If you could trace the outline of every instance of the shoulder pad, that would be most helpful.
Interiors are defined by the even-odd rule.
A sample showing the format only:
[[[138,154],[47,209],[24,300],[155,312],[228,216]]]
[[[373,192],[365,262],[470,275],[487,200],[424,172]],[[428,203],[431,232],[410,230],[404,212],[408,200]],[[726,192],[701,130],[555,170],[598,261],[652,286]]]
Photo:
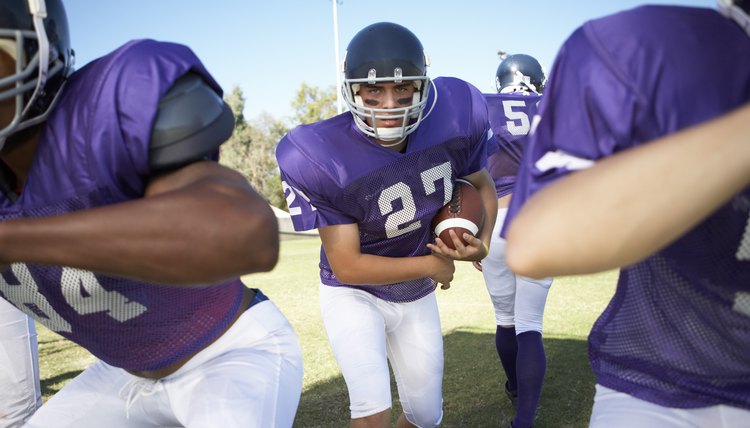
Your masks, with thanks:
[[[195,74],[187,74],[176,81],[160,102],[150,141],[149,152],[149,165],[152,172],[157,172],[182,166],[208,157],[216,152],[221,144],[231,136],[234,128],[234,115],[230,108],[212,88],[205,83],[201,77]]]

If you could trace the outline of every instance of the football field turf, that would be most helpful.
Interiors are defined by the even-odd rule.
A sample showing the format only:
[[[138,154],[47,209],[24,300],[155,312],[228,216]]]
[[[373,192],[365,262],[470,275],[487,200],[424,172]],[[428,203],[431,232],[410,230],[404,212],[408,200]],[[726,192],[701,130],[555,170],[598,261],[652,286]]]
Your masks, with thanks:
[[[457,262],[455,278],[449,290],[436,290],[444,336],[445,359],[443,427],[504,427],[514,414],[503,392],[504,377],[494,346],[495,323],[491,304],[480,273],[467,262]],[[317,286],[319,282],[318,271],[319,239],[315,237],[282,240],[280,261],[272,272],[244,277],[248,286],[261,288],[287,316],[299,336],[304,356],[304,385],[295,427],[344,427],[348,425],[348,401],[346,387],[330,350],[319,315]],[[587,427],[595,384],[587,358],[586,338],[592,324],[603,309],[614,291],[616,276],[614,271],[596,275],[559,278],[553,283],[548,299],[544,319],[544,342],[547,355],[547,371],[535,427]],[[40,368],[44,400],[48,398],[95,360],[86,351],[37,324],[40,344]],[[395,415],[400,413],[395,385],[392,381]]]

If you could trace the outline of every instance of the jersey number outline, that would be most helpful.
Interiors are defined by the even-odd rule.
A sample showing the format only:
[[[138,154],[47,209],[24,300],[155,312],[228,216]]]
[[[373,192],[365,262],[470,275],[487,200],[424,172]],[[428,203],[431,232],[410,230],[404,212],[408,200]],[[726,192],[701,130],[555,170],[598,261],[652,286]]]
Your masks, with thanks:
[[[748,220],[741,240],[737,250],[735,256],[738,261],[743,261],[745,262],[750,261],[750,212],[748,215]],[[750,317],[750,292],[737,292],[735,295],[733,310]]]
[[[414,221],[416,216],[416,207],[412,190],[405,182],[398,182],[383,190],[378,197],[378,204],[381,215],[386,216],[385,225],[386,238],[393,238],[421,228],[421,220]],[[450,201],[452,193],[452,170],[450,162],[445,162],[419,173],[425,195],[429,196],[437,191],[437,187],[435,183],[442,180],[444,192],[443,205]],[[393,211],[393,203],[397,200],[401,200],[402,206],[401,210]]]
[[[516,108],[526,109],[526,101],[522,100],[503,100],[502,103],[504,112],[507,119],[510,119],[506,123],[506,128],[511,134],[516,136],[528,134],[530,129],[530,122],[528,114],[524,111],[513,110]],[[516,122],[520,120],[520,124]]]
[[[60,282],[61,291],[65,300],[77,314],[84,315],[103,312],[120,323],[136,317],[147,311],[147,307],[130,299],[116,291],[103,288],[92,272],[63,266]],[[22,311],[42,324],[49,329],[58,333],[72,333],[72,325],[53,308],[41,292],[27,265],[23,263],[12,263],[11,269],[14,276],[18,280],[18,284],[9,284],[4,277],[0,275],[0,291]]]

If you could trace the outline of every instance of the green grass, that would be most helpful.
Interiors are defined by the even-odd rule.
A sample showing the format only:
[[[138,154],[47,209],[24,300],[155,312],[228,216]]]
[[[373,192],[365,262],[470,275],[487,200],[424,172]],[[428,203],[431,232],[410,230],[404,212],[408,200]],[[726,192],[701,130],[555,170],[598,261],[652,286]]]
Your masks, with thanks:
[[[459,262],[451,289],[437,291],[444,336],[445,359],[443,427],[504,427],[514,414],[502,390],[505,379],[494,347],[494,315],[481,275],[469,263]],[[305,365],[304,385],[295,427],[344,427],[348,425],[348,400],[346,387],[330,350],[319,314],[317,286],[319,282],[318,271],[319,240],[315,238],[282,240],[281,259],[273,272],[248,276],[245,280],[251,286],[261,288],[283,311],[300,337]],[[587,358],[586,338],[592,324],[604,307],[614,291],[616,271],[597,275],[555,279],[549,295],[544,320],[544,338],[548,367],[535,427],[587,427],[594,390],[594,381]],[[91,355],[38,324],[42,389],[45,400],[93,361]],[[394,414],[400,413],[395,386],[393,382]]]

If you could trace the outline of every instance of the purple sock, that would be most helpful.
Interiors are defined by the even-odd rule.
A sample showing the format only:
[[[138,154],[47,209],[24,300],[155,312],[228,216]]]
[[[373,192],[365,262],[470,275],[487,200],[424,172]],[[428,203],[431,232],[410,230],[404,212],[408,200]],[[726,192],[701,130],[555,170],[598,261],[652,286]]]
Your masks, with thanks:
[[[518,350],[515,327],[507,328],[497,326],[495,339],[497,352],[508,380],[508,388],[515,391],[517,387],[516,374],[516,363]]]
[[[526,428],[532,425],[540,396],[546,368],[546,358],[541,333],[530,331],[519,334],[516,339],[518,344],[517,367],[518,396],[516,415],[512,425],[516,428]]]

